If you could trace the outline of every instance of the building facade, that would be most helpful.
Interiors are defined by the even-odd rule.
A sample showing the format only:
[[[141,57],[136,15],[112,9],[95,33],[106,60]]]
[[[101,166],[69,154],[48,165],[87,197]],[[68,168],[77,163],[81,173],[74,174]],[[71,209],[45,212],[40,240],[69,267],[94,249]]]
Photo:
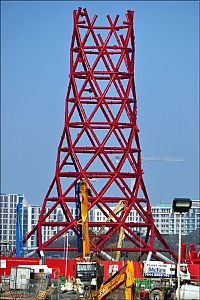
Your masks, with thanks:
[[[179,232],[179,220],[180,216],[179,213],[174,213],[173,209],[171,204],[159,204],[161,205],[153,206],[151,208],[155,224],[161,234],[178,234]],[[181,229],[182,235],[186,235],[194,231],[199,228],[200,228],[200,201],[198,200],[192,200],[192,206],[188,213],[182,214],[182,224]]]
[[[179,233],[179,220],[180,216],[179,213],[174,213],[173,209],[171,204],[160,204],[151,207],[151,209],[154,221],[155,224],[161,234],[166,234],[170,235]],[[186,213],[182,215],[182,235],[186,235],[194,231],[200,227],[200,200],[193,200],[191,209]],[[106,218],[100,209],[94,209],[93,214],[95,222],[105,222]],[[130,211],[128,218],[128,222],[140,222],[141,218],[137,212],[134,209]],[[144,229],[139,227],[140,228],[134,228],[135,231],[141,234],[144,234]],[[114,206],[110,209],[114,210]]]
[[[35,205],[29,205],[28,208],[28,220],[29,218],[28,227],[28,231],[29,233],[38,222],[40,214],[41,208],[41,206]],[[55,235],[61,228],[57,226],[44,226],[42,232],[42,241],[45,242]],[[48,222],[53,222],[57,220],[58,221],[63,222],[65,218],[63,212],[61,208],[55,208],[53,212],[50,215],[45,221]],[[37,243],[37,237],[36,235],[32,235],[28,240],[26,245],[29,249],[31,248],[35,248]],[[71,212],[74,217],[75,214],[75,209],[71,208]],[[48,212],[49,208],[46,207],[44,213],[45,214]],[[69,235],[73,235],[73,232],[69,231]]]
[[[17,209],[17,205],[19,202],[20,206],[20,210],[22,226],[22,234],[23,236],[27,233],[28,229],[28,222],[29,224],[27,208],[28,205],[24,195],[18,194],[1,194],[0,197],[0,239],[1,253],[10,252],[13,250],[16,244],[16,231]]]
[[[37,223],[39,218],[41,206],[28,204],[24,196],[19,194],[0,194],[0,235],[1,253],[12,251],[15,247],[16,243],[16,208],[18,203],[20,203],[23,236],[25,237]],[[170,204],[161,204],[151,207],[153,218],[156,226],[161,234],[178,234],[179,230],[179,214],[173,212],[172,205]],[[187,213],[182,215],[182,235],[186,235],[200,227],[200,200],[193,200],[191,210]],[[55,226],[44,226],[42,234],[44,243],[56,234],[62,228]],[[89,211],[89,220],[101,223],[107,221],[105,215],[103,215],[101,210],[96,208]],[[45,221],[52,222],[56,220],[61,222],[65,220],[65,218],[62,209],[57,207]],[[128,222],[140,222],[141,218],[135,210],[131,210],[128,217]],[[25,248],[34,249],[37,244],[37,238],[35,234],[26,242]],[[99,230],[105,231],[108,229],[104,226],[97,228],[91,228],[97,235]],[[142,227],[136,227],[132,229],[139,234],[144,234]],[[75,208],[70,208],[73,217],[75,217]],[[75,234],[71,231],[69,231],[69,237]],[[50,208],[46,208],[45,215],[49,209]],[[113,210],[116,208],[112,207],[110,208]]]

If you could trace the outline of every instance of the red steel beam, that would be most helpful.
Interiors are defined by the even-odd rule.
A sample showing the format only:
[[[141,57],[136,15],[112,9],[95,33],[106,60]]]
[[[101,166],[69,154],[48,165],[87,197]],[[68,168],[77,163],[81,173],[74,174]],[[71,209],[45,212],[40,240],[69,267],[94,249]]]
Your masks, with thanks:
[[[137,104],[134,80],[134,59],[135,51],[133,22],[134,12],[128,10],[124,21],[120,24],[118,15],[112,20],[108,14],[106,24],[102,26],[97,23],[98,19],[96,14],[91,20],[86,9],[79,8],[73,12],[73,19],[74,25],[70,50],[70,66],[69,83],[66,98],[65,122],[58,149],[55,174],[48,190],[42,206],[38,223],[26,237],[24,242],[33,235],[37,233],[37,251],[62,251],[63,247],[52,247],[53,242],[71,230],[77,235],[79,231],[78,221],[72,212],[70,207],[75,207],[76,199],[74,193],[75,184],[82,179],[85,179],[92,193],[89,197],[89,211],[98,208],[104,216],[104,220],[90,220],[89,224],[91,235],[91,249],[98,251],[130,251],[147,253],[151,250],[156,258],[155,238],[160,241],[159,252],[168,252],[176,260],[176,255],[167,244],[154,224],[150,203],[144,182],[141,158],[141,149],[139,139],[137,121]],[[133,246],[113,249],[107,246],[108,240],[118,233],[121,227],[124,227],[126,239],[130,241]],[[44,242],[43,230],[49,226],[57,227],[57,233],[48,240]],[[61,208],[64,216],[62,221],[56,220],[52,221],[51,217],[56,208]],[[125,200],[126,204],[119,214],[115,214],[111,208],[121,200]],[[137,213],[139,220],[132,222],[128,219],[133,211]],[[106,234],[97,233],[103,225],[106,229]],[[135,231],[136,228],[143,232],[143,236],[138,236]],[[112,219],[108,223],[106,219],[112,215]],[[75,247],[69,247],[69,251],[78,249]]]

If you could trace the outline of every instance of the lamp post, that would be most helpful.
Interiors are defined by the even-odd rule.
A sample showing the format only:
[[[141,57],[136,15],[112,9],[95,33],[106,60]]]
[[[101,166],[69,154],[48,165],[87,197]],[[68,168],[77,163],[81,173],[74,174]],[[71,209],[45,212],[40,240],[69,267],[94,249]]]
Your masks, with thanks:
[[[178,257],[177,272],[177,276],[178,280],[177,289],[178,293],[177,294],[177,299],[180,300],[180,273],[181,255],[181,222],[182,214],[188,212],[191,207],[192,203],[192,202],[190,199],[186,198],[174,198],[173,203],[173,211],[179,213],[179,238],[178,253]]]
[[[67,273],[68,269],[67,271],[68,267],[68,249],[69,245],[68,240],[69,240],[68,233],[66,235],[67,239],[66,244],[66,255],[65,260],[66,258],[65,271],[65,279],[67,277]]]
[[[63,251],[64,249],[63,254],[63,258],[65,258],[65,279],[67,275],[68,261],[68,257],[69,241],[69,236],[68,232],[63,236],[64,238],[64,246]]]

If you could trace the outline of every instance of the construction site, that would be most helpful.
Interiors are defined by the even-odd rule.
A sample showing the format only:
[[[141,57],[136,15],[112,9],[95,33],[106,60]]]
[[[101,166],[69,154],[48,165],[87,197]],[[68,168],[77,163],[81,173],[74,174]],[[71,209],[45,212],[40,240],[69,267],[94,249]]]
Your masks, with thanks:
[[[20,208],[17,213],[16,228],[16,247],[10,257],[1,252],[1,300],[12,299],[43,300],[47,299],[122,300],[173,300],[200,299],[200,252],[194,244],[187,245],[181,242],[180,234],[178,251],[173,250],[154,224],[148,191],[143,178],[142,156],[137,119],[137,107],[141,104],[137,102],[135,83],[135,58],[134,11],[128,10],[121,22],[118,14],[112,19],[108,14],[100,25],[97,15],[90,17],[87,10],[83,8],[77,8],[72,14],[73,30],[71,40],[69,64],[70,68],[68,85],[65,103],[65,121],[57,151],[57,158],[53,177],[41,206],[38,224],[23,238],[21,229]],[[179,214],[181,227],[181,216],[191,208],[191,199],[176,198],[173,203],[174,213]],[[47,240],[44,239],[44,232],[49,225],[57,229],[56,234]],[[52,220],[51,216],[58,207],[63,212],[64,220]],[[25,249],[26,242],[33,237],[37,239],[37,246],[33,249]],[[93,219],[90,214],[96,208],[103,216],[102,220]],[[138,215],[137,221],[131,221],[130,214],[134,210]],[[71,211],[71,207],[75,207],[75,216]],[[73,239],[69,237],[73,232]]]

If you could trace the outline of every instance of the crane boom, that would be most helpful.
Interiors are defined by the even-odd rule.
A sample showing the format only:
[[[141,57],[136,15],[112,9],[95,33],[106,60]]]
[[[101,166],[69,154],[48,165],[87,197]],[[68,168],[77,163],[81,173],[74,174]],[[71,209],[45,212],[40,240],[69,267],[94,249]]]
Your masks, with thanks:
[[[91,299],[94,300],[99,300],[103,299],[109,294],[113,291],[118,288],[124,283],[125,283],[125,299],[128,300],[132,300],[133,298],[132,288],[134,283],[134,269],[133,262],[131,261],[127,261],[127,264],[120,270],[104,283],[103,283],[99,289],[94,292]]]
[[[119,231],[119,235],[117,244],[117,248],[121,248],[122,246],[123,241],[125,236],[124,231],[124,227],[121,227]],[[122,251],[116,251],[116,255],[115,259],[118,261],[120,260],[121,252]]]
[[[117,248],[121,248],[122,246],[123,241],[125,236],[124,231],[124,227],[121,227],[119,231],[118,241],[117,244]],[[116,215],[123,210],[125,206],[125,202],[124,200],[120,200],[118,204],[116,206],[113,211]],[[120,259],[121,253],[120,251],[116,251],[116,256],[115,258],[118,262]],[[111,213],[110,213],[106,221],[106,222],[113,221],[114,219],[114,218]],[[104,233],[106,225],[105,227],[105,225],[100,228],[99,234]]]
[[[82,248],[83,254],[82,252],[83,258],[84,259],[89,259],[90,257],[90,246],[89,231],[89,227],[88,208],[88,189],[87,184],[85,180],[81,180],[80,185],[80,192],[81,210],[81,220],[76,223],[82,225]]]
[[[125,202],[124,200],[120,200],[118,204],[116,206],[113,211],[114,214],[117,214],[123,209]],[[114,219],[114,218],[111,213],[110,213],[106,221],[106,222],[113,221]],[[105,227],[105,225],[101,227],[98,233],[100,233],[98,234],[104,233],[106,225]]]
[[[16,228],[16,256],[19,257],[23,257],[24,255],[24,248],[22,240],[22,227],[21,212],[20,203],[18,203],[17,206],[17,211]]]

